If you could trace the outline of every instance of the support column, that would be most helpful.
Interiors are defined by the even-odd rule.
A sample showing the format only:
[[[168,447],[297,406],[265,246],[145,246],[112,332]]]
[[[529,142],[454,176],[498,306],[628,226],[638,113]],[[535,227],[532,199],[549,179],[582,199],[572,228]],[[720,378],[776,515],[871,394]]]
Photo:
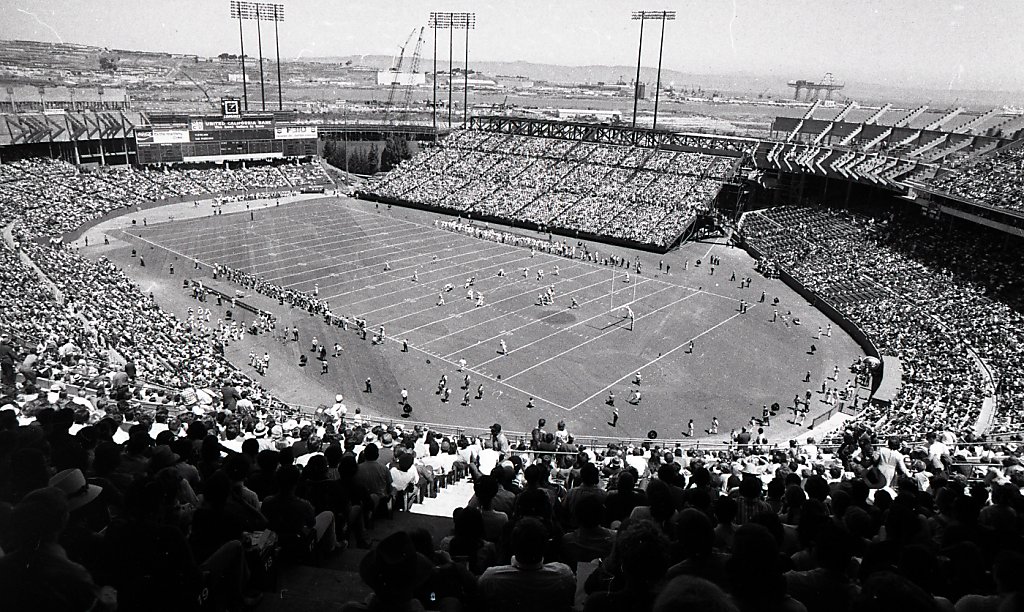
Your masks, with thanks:
[[[657,123],[658,107],[660,95],[660,77],[662,62],[664,35],[666,17],[663,14],[662,18],[661,37],[659,49],[659,54],[657,76],[655,95],[655,100],[653,124],[652,129],[656,129]]]
[[[467,127],[468,117],[468,51],[469,29],[469,25],[467,21],[465,33],[465,53],[464,76],[464,112],[463,127]]]
[[[437,116],[436,112],[437,98],[437,34],[436,17],[435,20],[433,30],[434,35],[433,44],[433,97],[432,116],[435,141],[437,136]]]
[[[640,19],[640,34],[638,48],[638,56],[636,76],[634,83],[634,101],[633,110],[632,127],[635,131],[636,126],[639,95],[639,91],[642,50],[642,44],[644,19]]]
[[[243,86],[243,95],[245,111],[248,111],[247,82],[246,68],[245,63],[244,42],[243,33],[241,12],[239,12],[238,22],[239,20],[239,30],[241,57],[242,78]]]
[[[449,93],[448,116],[448,127],[451,128],[452,120],[452,106],[453,86],[454,82],[453,75],[453,40],[454,24],[450,24],[449,31],[450,35],[449,56]]]

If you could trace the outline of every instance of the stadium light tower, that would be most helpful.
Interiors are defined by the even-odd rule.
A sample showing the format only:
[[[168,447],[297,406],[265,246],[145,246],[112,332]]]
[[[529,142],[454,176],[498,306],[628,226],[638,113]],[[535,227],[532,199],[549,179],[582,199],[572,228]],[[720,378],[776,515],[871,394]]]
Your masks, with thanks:
[[[436,136],[437,120],[436,112],[437,96],[437,29],[452,29],[452,13],[442,12],[431,12],[429,17],[428,26],[434,30],[433,74],[433,125]],[[450,82],[452,76],[449,72]]]
[[[452,29],[464,29],[466,33],[465,38],[465,53],[464,76],[464,109],[463,128],[468,124],[468,52],[469,30],[475,29],[475,21],[476,17],[475,13],[467,12],[452,13]]]
[[[633,127],[636,127],[637,106],[639,97],[639,84],[642,48],[643,24],[645,20],[661,20],[661,39],[659,49],[657,76],[657,82],[655,92],[654,123],[652,128],[656,129],[660,89],[660,81],[665,25],[666,21],[676,20],[676,11],[634,11],[631,18],[641,22],[637,69],[634,94]]]
[[[278,23],[284,21],[284,5],[278,4],[264,4],[265,9],[264,14],[268,15],[268,18],[274,22],[276,60],[276,66],[278,85],[278,111],[283,110],[283,103],[281,83],[281,68],[278,31]]]
[[[231,0],[230,5],[230,15],[233,19],[237,18],[239,27],[239,33],[241,56],[241,60],[243,87],[244,110],[248,111],[247,82],[247,78],[245,64],[244,41],[242,24],[242,20],[251,18],[248,15],[250,3],[237,0]]]
[[[261,102],[262,110],[266,110],[265,97],[265,85],[262,48],[261,21],[273,21],[275,29],[275,40],[277,64],[279,111],[283,106],[280,73],[280,60],[278,36],[278,22],[284,21],[284,6],[279,4],[251,2],[244,0],[232,0],[230,3],[231,17],[239,19],[240,43],[242,39],[242,20],[255,20],[257,24],[259,62],[260,70]],[[244,65],[244,46],[243,48],[243,91],[246,109],[248,110]]]

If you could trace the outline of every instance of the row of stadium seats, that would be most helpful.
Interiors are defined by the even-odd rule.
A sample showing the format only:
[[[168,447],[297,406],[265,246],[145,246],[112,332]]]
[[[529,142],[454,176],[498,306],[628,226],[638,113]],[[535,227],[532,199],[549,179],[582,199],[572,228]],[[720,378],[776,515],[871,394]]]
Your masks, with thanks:
[[[368,188],[370,193],[460,212],[491,215],[512,220],[525,220],[548,227],[580,231],[663,246],[675,239],[699,210],[716,196],[723,180],[729,173],[733,159],[688,152],[620,146],[463,130],[456,132],[435,147],[404,163]]]
[[[800,282],[845,313],[868,335],[882,354],[894,354],[904,361],[906,374],[902,391],[891,412],[868,409],[863,417],[883,431],[906,433],[925,427],[970,428],[978,418],[984,398],[993,391],[985,386],[977,363],[963,346],[968,345],[990,368],[1001,392],[993,432],[1011,430],[1024,412],[1024,359],[1020,350],[1024,343],[1024,254],[1018,246],[1004,250],[966,230],[945,232],[911,217],[873,218],[822,208],[782,207],[746,214],[741,228],[746,239]]]
[[[983,157],[939,176],[932,181],[932,185],[955,196],[963,197],[993,206],[1019,212],[1024,212],[1024,147],[1019,147],[1000,151],[990,156]]]
[[[140,378],[156,386],[173,388],[215,386],[235,370],[216,353],[212,340],[226,329],[193,330],[163,311],[111,263],[89,261],[67,246],[36,241],[74,230],[87,221],[111,211],[177,195],[199,196],[214,191],[278,186],[288,188],[284,177],[276,168],[265,166],[234,170],[118,170],[81,174],[70,163],[49,159],[31,159],[0,165],[0,226],[10,226],[14,242],[55,286],[42,286],[34,274],[6,244],[0,246],[0,327],[36,352],[36,368],[65,383],[82,377],[81,367],[111,374],[111,353],[135,363]],[[297,181],[325,176],[319,164],[288,170]],[[252,384],[245,386],[252,401],[269,398],[263,390]],[[59,291],[65,302],[59,304],[53,289]]]

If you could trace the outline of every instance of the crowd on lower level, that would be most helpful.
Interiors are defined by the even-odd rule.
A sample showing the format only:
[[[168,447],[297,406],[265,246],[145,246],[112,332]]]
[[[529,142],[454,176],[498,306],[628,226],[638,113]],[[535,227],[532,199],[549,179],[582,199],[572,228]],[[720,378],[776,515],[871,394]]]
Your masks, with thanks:
[[[374,593],[367,600],[348,602],[342,610],[647,611],[705,610],[742,611],[1012,610],[1021,603],[1023,476],[1020,447],[936,431],[911,439],[884,437],[859,424],[846,429],[836,444],[794,443],[780,449],[739,444],[700,451],[660,445],[655,441],[594,446],[577,441],[564,421],[549,431],[544,421],[520,441],[496,424],[486,433],[440,432],[420,425],[374,424],[346,406],[344,396],[298,418],[261,407],[228,382],[198,412],[121,413],[113,402],[52,391],[44,398],[5,400],[0,409],[0,591],[12,609],[83,610],[145,610],[254,609],[274,582],[266,567],[325,563],[346,546],[369,548],[358,575]],[[475,495],[453,513],[450,535],[437,540],[428,530],[387,530],[388,519],[404,508],[403,499],[469,474]],[[370,527],[389,533],[376,543],[366,541]]]
[[[1018,242],[966,226],[950,228],[924,221],[913,214],[875,217],[826,208],[779,207],[746,215],[742,233],[767,259],[791,273],[800,282],[850,317],[869,337],[882,355],[897,355],[904,363],[903,390],[890,410],[872,409],[865,416],[880,428],[899,433],[943,425],[961,429],[974,427],[986,399],[994,396],[997,403],[992,432],[1019,432],[1024,404],[1024,250]]]

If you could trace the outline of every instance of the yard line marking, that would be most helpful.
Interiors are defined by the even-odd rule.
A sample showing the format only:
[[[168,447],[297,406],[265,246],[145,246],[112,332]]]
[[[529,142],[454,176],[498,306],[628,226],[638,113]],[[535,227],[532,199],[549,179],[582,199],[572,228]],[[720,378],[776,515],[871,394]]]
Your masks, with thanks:
[[[525,369],[504,378],[510,380],[536,368],[586,345],[592,342],[619,330],[620,329],[616,326],[611,329],[559,353],[553,356],[543,360]],[[702,292],[695,292],[636,318],[635,321],[639,321],[660,311],[700,294]],[[552,337],[549,336],[541,340]]]
[[[432,307],[409,313],[405,315],[398,317],[393,318],[381,323],[388,324],[392,322],[400,320],[423,312],[427,312],[436,309],[436,306]],[[439,322],[443,320],[447,320],[448,318],[459,317],[465,314],[467,314],[463,312],[458,312],[439,320],[434,323]],[[507,265],[499,263],[488,267],[482,268],[484,270],[498,266],[503,265]],[[508,263],[514,263],[517,261],[521,261],[526,258],[521,258]],[[413,330],[406,330],[405,334],[406,333]],[[497,302],[504,301],[505,300],[500,300]],[[486,308],[490,305],[488,305],[483,308]],[[510,297],[505,299],[511,299]],[[418,328],[412,328],[415,329],[420,329]],[[533,291],[531,288],[531,292]]]
[[[478,369],[467,366],[462,370],[475,374],[488,381],[508,388],[539,401],[568,412],[570,409],[555,402],[547,399],[535,393],[526,391],[513,385],[497,379]],[[458,368],[458,364],[436,354],[425,350],[417,346],[410,344],[410,350],[414,350],[444,362],[453,367]],[[385,340],[395,343],[401,343],[397,336],[388,335]]]
[[[696,340],[744,313],[738,312],[707,329],[672,349],[660,355],[656,358],[643,365],[630,369],[630,372],[609,384],[600,390],[569,408],[570,412],[585,403],[604,393],[608,389],[628,378],[635,375],[635,372],[648,368],[654,364],[675,352],[684,346],[688,347],[690,342]]]
[[[370,314],[404,303],[409,303],[429,298],[433,299],[433,293],[414,298],[410,298],[401,302],[393,302],[383,307],[361,313],[358,317],[362,318]],[[345,307],[349,307],[354,304],[371,300],[402,292],[409,288],[407,288],[384,294],[377,295],[354,302],[347,303]],[[528,293],[532,293],[534,289],[529,290],[529,291],[488,303],[485,307],[516,297],[519,297]],[[522,281],[514,280],[512,282],[501,286],[487,289],[489,293],[493,291],[497,291],[517,284]],[[594,270],[580,275],[569,277],[555,283],[568,282],[587,275],[594,273]],[[474,283],[474,287],[498,276],[488,276]],[[473,272],[479,272],[486,269],[495,267],[495,265],[506,265],[508,264],[496,264],[488,267],[474,269]],[[450,277],[442,280],[452,280],[459,277]],[[508,263],[513,263],[524,260],[521,258]],[[576,266],[568,266],[562,270],[568,270]],[[419,312],[425,312],[432,309],[427,309]]]
[[[345,262],[335,260],[339,258],[347,260],[357,259],[369,252],[384,250],[383,252],[369,257],[381,257],[380,261],[375,261],[374,263],[349,270],[343,270],[343,272],[353,272],[373,268],[378,268],[384,263],[389,260],[388,255],[392,252],[396,252],[394,248],[420,242],[429,242],[431,238],[425,238],[420,241],[411,241],[384,244],[355,252],[326,255],[330,249],[321,254],[317,254],[317,260],[329,262],[327,264],[312,268],[308,268],[301,273],[290,273],[267,276],[265,278],[288,287],[303,282],[302,280],[291,283],[284,283],[285,279],[305,273],[324,271],[342,267]],[[424,256],[416,253],[412,256],[401,259],[407,259]],[[491,249],[486,247],[473,252],[482,252]],[[280,272],[296,266],[290,266],[277,270]],[[329,282],[324,287],[334,286]],[[446,251],[456,247],[452,246]]]
[[[416,327],[399,332],[400,336],[445,321],[478,312],[483,312],[491,306],[535,292],[537,287],[533,287],[526,291],[519,293],[491,302],[480,308],[474,307],[468,310],[455,312],[441,318]],[[529,306],[525,308],[505,312],[499,316],[477,324],[462,328],[457,332],[429,340],[422,345],[425,345],[483,324],[509,316],[513,316],[522,310],[527,310],[533,306]],[[417,311],[385,322],[389,323],[413,315],[436,310],[436,306]],[[558,282],[568,282],[597,272],[591,271],[584,274],[572,277]],[[580,290],[592,287],[607,282],[603,280],[582,288]],[[518,280],[512,284],[519,284]]]
[[[449,357],[461,352],[492,341],[510,333],[515,332],[563,313],[562,309],[538,319],[531,319],[526,323],[517,327],[505,330],[501,333],[461,348],[447,355]],[[463,332],[483,324],[494,321],[509,315],[514,315],[522,311],[537,307],[532,304],[525,308],[512,311],[501,316],[476,324],[428,341],[424,344],[428,344]],[[603,300],[607,298],[607,294],[600,294],[602,295],[584,301],[578,304],[582,306],[597,301]],[[596,283],[587,286],[581,289],[586,289],[601,284],[606,284],[605,279]],[[616,292],[629,290],[627,288],[616,289]],[[642,284],[651,279],[646,279],[644,281],[640,281],[636,284]]]
[[[406,266],[391,270],[387,275],[392,276],[391,272],[399,273],[406,270],[422,270],[424,276],[434,273],[455,268],[461,268],[465,265],[480,261],[490,260],[494,255],[489,254],[476,258],[445,266],[424,270],[417,266]],[[413,289],[425,287],[424,283],[437,282],[423,279],[414,282],[406,273],[398,277],[375,283],[374,289],[397,282],[404,282],[415,283],[405,289]],[[324,287],[339,287],[348,283],[365,281],[380,274],[371,274],[371,276],[330,283]],[[323,298],[329,301],[339,297],[363,291],[368,288],[364,285],[357,288]],[[439,258],[436,262],[448,261],[465,255],[457,254],[446,258]],[[483,253],[492,249],[488,248],[473,253]],[[285,286],[291,287],[302,283],[296,282]],[[368,267],[379,268],[379,263]],[[500,263],[494,265],[507,265]]]
[[[285,252],[297,254],[291,257],[272,257],[273,261],[285,261],[302,257],[311,252],[319,256],[327,252],[333,252],[340,251],[355,244],[362,247],[365,241],[386,240],[393,238],[400,240],[416,233],[400,234],[396,232],[384,231],[384,232],[364,234],[333,241],[326,241],[324,236],[317,234],[305,240],[291,240],[292,236],[284,236],[277,234],[263,234],[268,244],[250,248],[246,244],[238,245],[232,245],[225,249],[202,249],[208,258],[231,259],[253,255],[261,256],[265,254],[261,252],[288,247]],[[339,255],[352,254],[357,254],[361,251],[357,251],[350,253],[338,253]],[[297,235],[310,235],[307,230]],[[278,267],[267,271],[277,271]]]
[[[528,347],[566,332],[577,333],[572,331],[576,328],[598,318],[607,316],[611,311],[604,311],[579,321],[567,327],[558,330],[552,333],[522,345],[518,346],[504,355],[500,355],[487,360],[477,365],[479,367],[493,362],[499,360],[503,357],[525,349]],[[634,301],[625,303],[619,306],[620,308],[643,300],[656,295],[671,288],[672,287],[661,287],[661,288],[646,296],[641,297]],[[579,337],[584,337],[581,333]],[[619,291],[626,290],[621,288]],[[691,296],[696,294],[690,294]]]

